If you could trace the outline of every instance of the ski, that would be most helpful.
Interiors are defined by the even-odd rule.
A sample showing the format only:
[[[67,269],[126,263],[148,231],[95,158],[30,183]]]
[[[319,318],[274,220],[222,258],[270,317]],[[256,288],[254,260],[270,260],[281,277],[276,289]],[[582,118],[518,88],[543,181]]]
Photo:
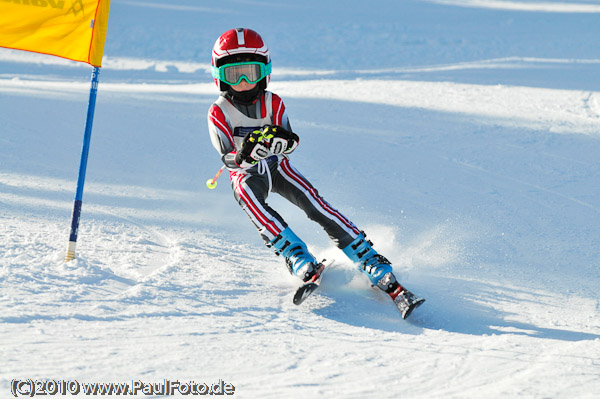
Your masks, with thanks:
[[[316,290],[319,288],[322,277],[326,268],[330,266],[334,261],[329,261],[323,260],[319,265],[318,271],[312,278],[312,279],[306,282],[298,288],[293,298],[293,302],[295,305],[299,305],[309,296]]]
[[[400,285],[395,291],[388,294],[398,309],[401,313],[402,319],[406,319],[414,310],[425,302],[425,299],[418,297]]]

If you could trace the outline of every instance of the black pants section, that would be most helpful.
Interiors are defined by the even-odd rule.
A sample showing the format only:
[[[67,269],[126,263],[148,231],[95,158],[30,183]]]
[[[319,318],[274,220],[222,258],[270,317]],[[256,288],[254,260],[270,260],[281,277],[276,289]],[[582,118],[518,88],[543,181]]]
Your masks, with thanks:
[[[277,193],[304,211],[308,218],[321,225],[338,248],[344,248],[348,245],[360,234],[360,230],[344,216],[323,199],[309,181],[291,166],[287,157],[279,160],[263,161],[261,166],[253,168],[247,173],[240,174],[232,173],[232,184],[235,198],[253,222],[264,240],[268,243],[287,227],[287,223],[266,201],[270,192]]]

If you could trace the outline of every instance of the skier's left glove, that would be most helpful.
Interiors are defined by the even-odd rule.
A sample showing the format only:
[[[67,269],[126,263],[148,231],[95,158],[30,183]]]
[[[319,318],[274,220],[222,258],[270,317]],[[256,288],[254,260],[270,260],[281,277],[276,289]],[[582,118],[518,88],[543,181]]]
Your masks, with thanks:
[[[299,143],[299,139],[298,135],[285,129],[280,126],[265,126],[261,131],[263,136],[268,140],[271,153],[276,154],[283,154],[281,153],[289,154],[296,148]]]
[[[268,142],[265,138],[260,130],[256,130],[248,133],[244,138],[241,150],[236,154],[235,163],[239,166],[252,165],[265,158],[271,155],[268,146]]]

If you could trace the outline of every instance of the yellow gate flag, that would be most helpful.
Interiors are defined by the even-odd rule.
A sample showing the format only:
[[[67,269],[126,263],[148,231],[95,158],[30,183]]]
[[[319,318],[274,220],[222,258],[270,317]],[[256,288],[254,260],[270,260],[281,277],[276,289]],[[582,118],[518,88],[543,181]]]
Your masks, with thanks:
[[[87,63],[100,68],[103,54],[106,36],[110,4],[110,0],[0,0],[0,47],[9,48],[53,55],[76,61]]]

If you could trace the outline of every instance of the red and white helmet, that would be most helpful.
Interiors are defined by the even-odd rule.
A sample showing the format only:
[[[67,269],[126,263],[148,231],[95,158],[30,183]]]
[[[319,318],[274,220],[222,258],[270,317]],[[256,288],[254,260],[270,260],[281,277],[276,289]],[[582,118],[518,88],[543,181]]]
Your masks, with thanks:
[[[221,35],[215,42],[212,53],[212,66],[217,68],[225,64],[243,61],[257,61],[266,64],[270,63],[270,56],[269,49],[259,34],[253,30],[245,28],[238,28],[229,30]],[[226,91],[228,87],[227,83],[221,82],[218,78],[214,78],[215,83],[221,91]],[[260,82],[265,90],[270,80],[270,74]]]

